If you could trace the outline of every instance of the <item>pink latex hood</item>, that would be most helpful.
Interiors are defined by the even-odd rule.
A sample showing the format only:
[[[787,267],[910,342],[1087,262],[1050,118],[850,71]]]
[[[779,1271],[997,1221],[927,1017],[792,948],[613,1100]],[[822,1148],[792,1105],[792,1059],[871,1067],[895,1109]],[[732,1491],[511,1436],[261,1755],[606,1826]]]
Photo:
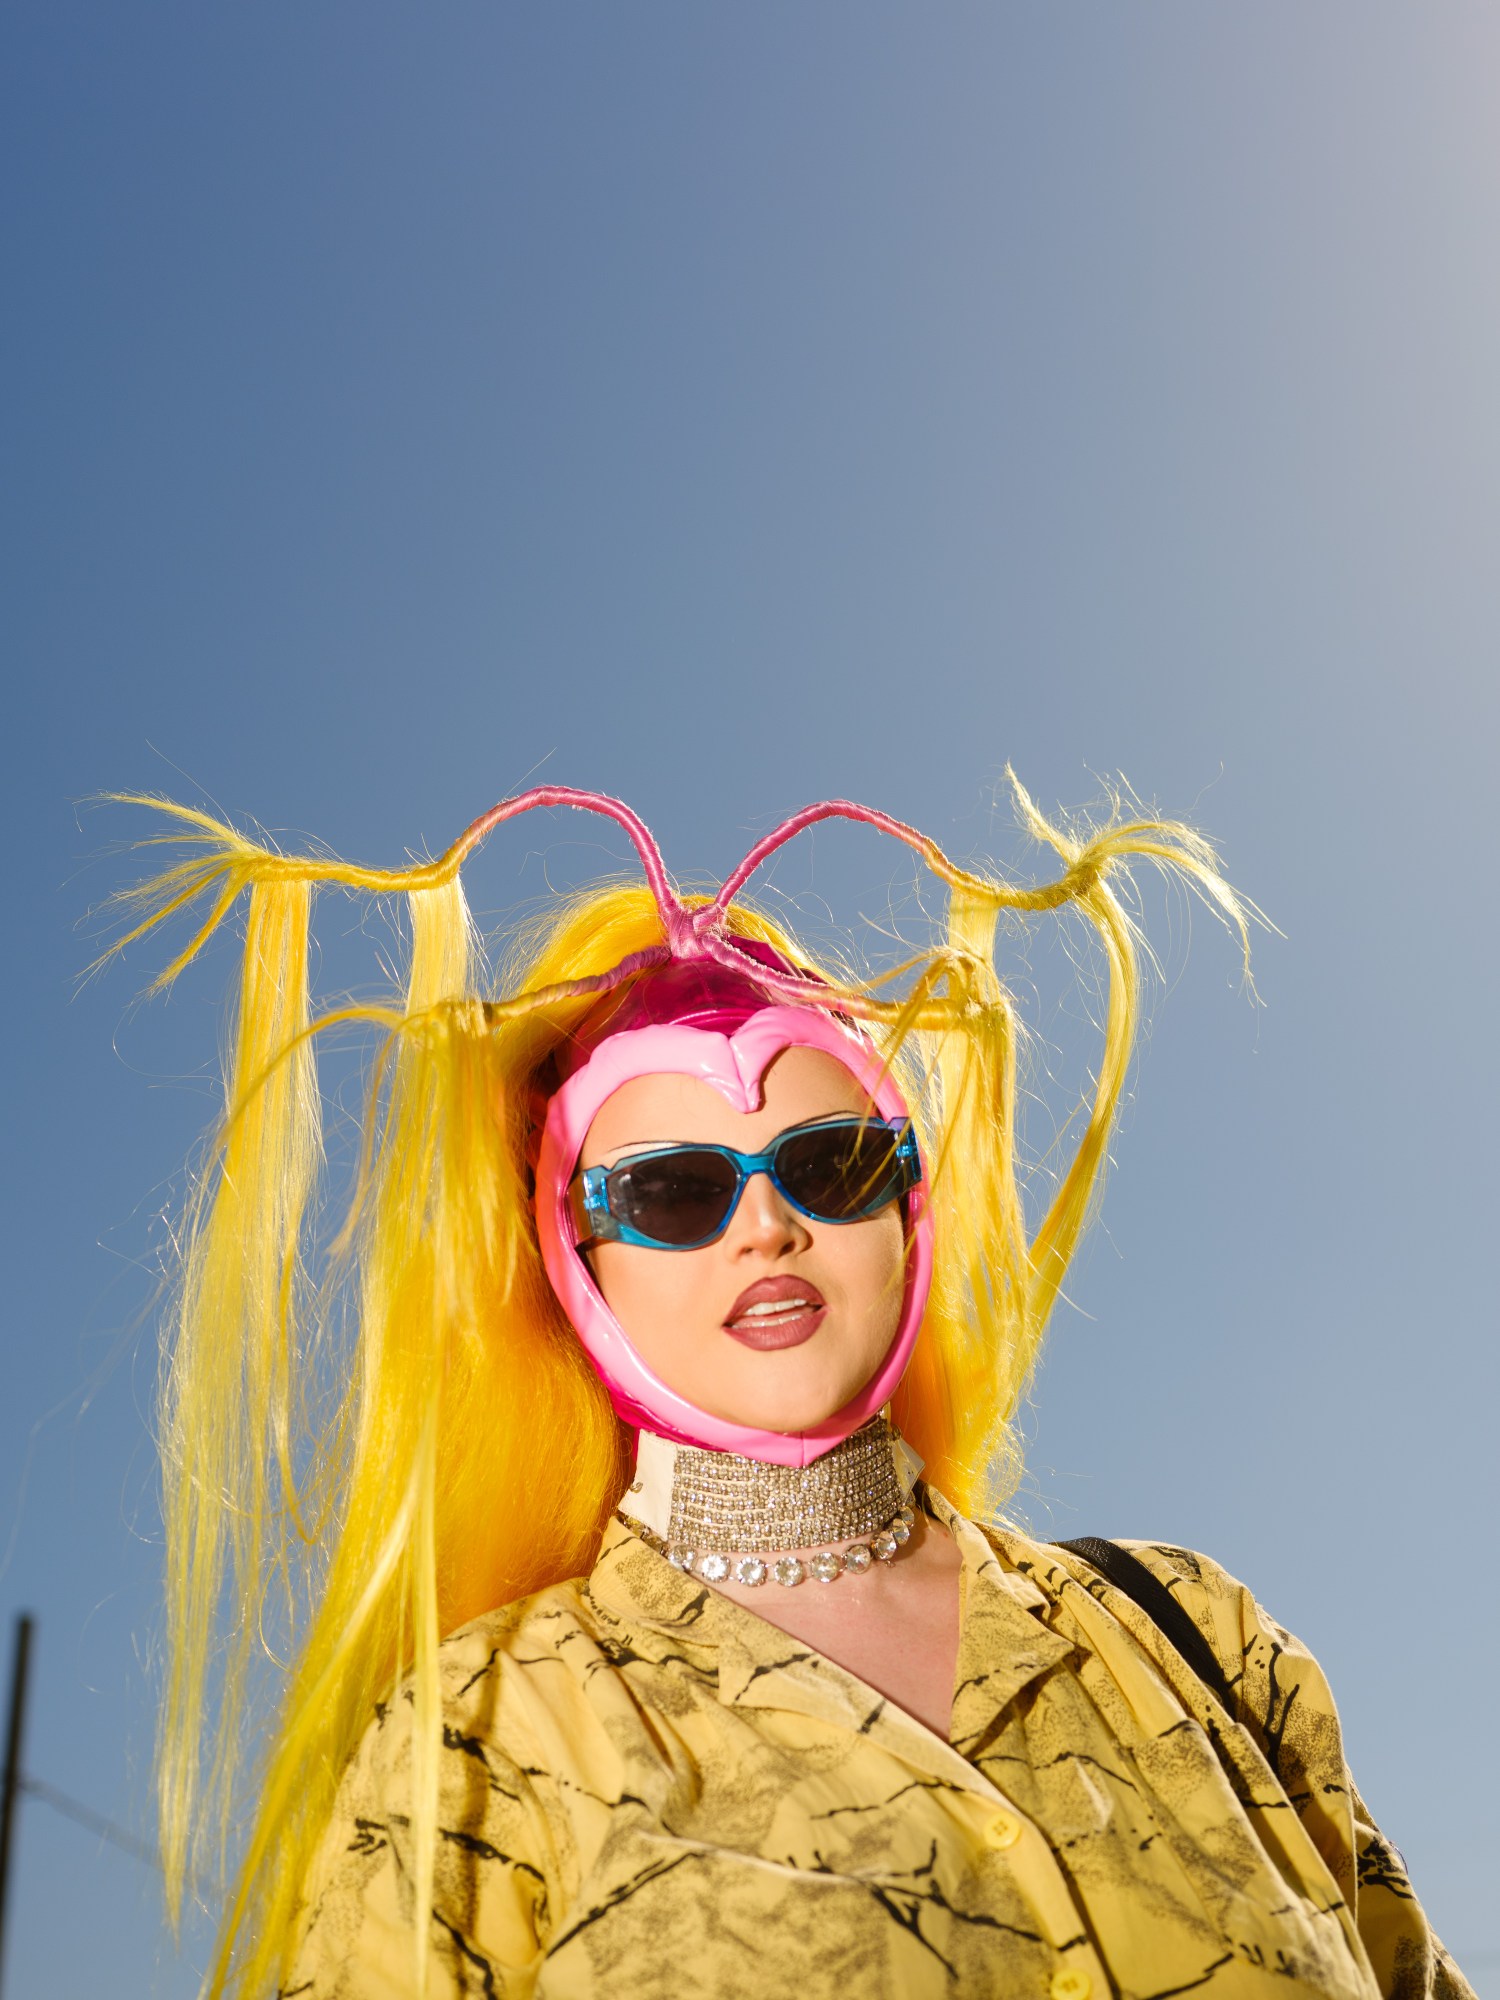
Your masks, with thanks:
[[[904,1374],[920,1327],[931,1278],[932,1230],[925,1182],[906,1195],[906,1264],[902,1308],[892,1344],[876,1375],[847,1406],[805,1433],[776,1433],[714,1417],[686,1400],[647,1367],[604,1300],[577,1245],[569,1192],[586,1132],[604,1101],[633,1076],[668,1073],[689,1075],[715,1087],[738,1112],[759,1109],[766,1070],[785,1049],[804,1046],[832,1055],[848,1069],[884,1118],[906,1119],[909,1109],[873,1043],[819,979],[790,966],[767,946],[732,936],[723,919],[731,898],[761,859],[806,824],[832,815],[868,821],[926,852],[931,844],[898,822],[840,800],[804,810],[754,847],[711,902],[688,910],[671,886],[654,840],[629,808],[601,795],[548,787],[498,806],[463,837],[467,846],[499,821],[536,804],[567,804],[606,813],[631,833],[662,913],[668,941],[558,992],[610,995],[555,1058],[564,1078],[548,1101],[536,1168],[536,1219],[542,1256],[550,1282],[625,1422],[678,1442],[789,1465],[812,1463],[886,1404]]]
[[[921,1183],[907,1195],[907,1255],[902,1308],[895,1335],[879,1370],[853,1400],[814,1429],[791,1434],[768,1431],[710,1415],[674,1391],[642,1360],[606,1303],[577,1244],[569,1191],[585,1136],[603,1103],[625,1082],[645,1074],[680,1073],[707,1083],[740,1113],[760,1108],[764,1075],[777,1056],[792,1046],[811,1048],[834,1056],[857,1079],[883,1118],[906,1119],[904,1099],[868,1038],[821,1008],[782,1005],[749,978],[720,966],[682,965],[642,978],[605,1022],[590,1024],[562,1061],[572,1071],[549,1100],[536,1173],[536,1214],[542,1255],[552,1285],[610,1393],[616,1410],[625,1421],[679,1442],[789,1465],[807,1464],[834,1446],[885,1405],[904,1374],[924,1311],[931,1271],[931,1227]],[[762,965],[764,947],[751,948]]]

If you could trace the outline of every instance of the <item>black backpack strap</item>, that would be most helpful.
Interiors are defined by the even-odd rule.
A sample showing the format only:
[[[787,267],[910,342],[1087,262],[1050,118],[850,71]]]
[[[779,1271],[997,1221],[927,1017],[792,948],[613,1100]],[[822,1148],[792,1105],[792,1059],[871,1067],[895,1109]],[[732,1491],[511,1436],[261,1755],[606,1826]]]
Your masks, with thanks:
[[[1080,1557],[1131,1600],[1159,1628],[1201,1682],[1213,1693],[1232,1718],[1236,1712],[1232,1690],[1219,1662],[1199,1627],[1180,1603],[1146,1565],[1121,1545],[1098,1537],[1083,1537],[1054,1545]]]

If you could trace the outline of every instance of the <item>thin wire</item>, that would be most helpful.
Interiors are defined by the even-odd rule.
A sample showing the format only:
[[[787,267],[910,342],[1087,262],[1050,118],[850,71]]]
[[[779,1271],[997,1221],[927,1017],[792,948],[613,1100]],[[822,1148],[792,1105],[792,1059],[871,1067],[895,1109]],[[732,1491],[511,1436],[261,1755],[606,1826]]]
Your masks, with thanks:
[[[154,1847],[42,1780],[24,1776],[18,1780],[18,1789],[24,1794],[34,1797],[143,1862],[159,1871],[161,1867],[160,1856]]]

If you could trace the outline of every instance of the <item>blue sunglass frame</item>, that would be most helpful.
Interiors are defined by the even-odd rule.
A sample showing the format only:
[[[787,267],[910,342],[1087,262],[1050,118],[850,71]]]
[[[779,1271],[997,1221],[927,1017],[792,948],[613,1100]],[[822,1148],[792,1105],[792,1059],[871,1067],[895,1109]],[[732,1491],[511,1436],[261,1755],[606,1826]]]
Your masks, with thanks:
[[[570,1195],[579,1251],[604,1242],[620,1242],[639,1247],[670,1251],[699,1249],[719,1239],[728,1229],[750,1178],[766,1173],[784,1200],[809,1219],[841,1226],[866,1219],[920,1184],[923,1170],[915,1132],[910,1120],[851,1118],[813,1121],[785,1129],[764,1151],[750,1155],[720,1144],[680,1142],[636,1153],[610,1167],[597,1166],[582,1170],[571,1184]],[[680,1153],[717,1155],[733,1164],[738,1178],[722,1219],[712,1232],[687,1243],[668,1243],[644,1233],[615,1213],[610,1204],[611,1182],[644,1161]],[[894,1184],[887,1184],[856,1215],[826,1216],[804,1204],[784,1185],[777,1170],[777,1155],[784,1144],[811,1131],[880,1131],[896,1137]]]

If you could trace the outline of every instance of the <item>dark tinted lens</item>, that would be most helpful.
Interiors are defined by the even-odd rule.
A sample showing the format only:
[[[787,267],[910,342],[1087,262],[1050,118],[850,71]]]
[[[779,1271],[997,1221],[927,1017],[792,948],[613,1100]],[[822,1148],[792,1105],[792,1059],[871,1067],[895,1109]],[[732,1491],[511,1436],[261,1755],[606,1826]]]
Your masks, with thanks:
[[[610,1173],[608,1183],[610,1212],[651,1239],[666,1245],[688,1245],[712,1237],[724,1222],[739,1181],[733,1162],[714,1152],[684,1147],[626,1164]]]
[[[814,1127],[785,1137],[776,1151],[777,1176],[790,1197],[817,1216],[836,1221],[857,1219],[897,1197],[901,1190],[901,1175],[897,1155],[898,1135],[878,1127],[854,1123]]]

